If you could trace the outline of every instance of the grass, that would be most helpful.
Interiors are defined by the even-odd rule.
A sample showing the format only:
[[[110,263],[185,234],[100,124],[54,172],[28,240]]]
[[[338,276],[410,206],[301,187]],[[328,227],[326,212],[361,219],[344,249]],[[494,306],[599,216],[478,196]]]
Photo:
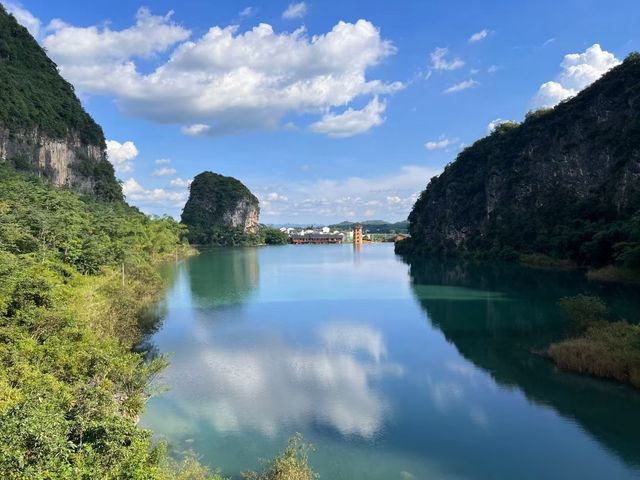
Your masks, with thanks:
[[[562,259],[556,258],[540,253],[534,253],[532,254],[522,255],[519,260],[522,265],[533,267],[547,269],[568,270],[576,267],[576,263],[568,259]]]
[[[640,270],[614,266],[610,265],[602,268],[589,270],[586,275],[589,280],[607,282],[621,283],[633,285],[640,285]]]
[[[561,299],[560,305],[573,322],[577,333],[571,338],[552,344],[548,349],[548,355],[560,369],[611,379],[630,384],[640,389],[640,326],[623,320],[612,321],[606,306],[599,298],[582,295]]]

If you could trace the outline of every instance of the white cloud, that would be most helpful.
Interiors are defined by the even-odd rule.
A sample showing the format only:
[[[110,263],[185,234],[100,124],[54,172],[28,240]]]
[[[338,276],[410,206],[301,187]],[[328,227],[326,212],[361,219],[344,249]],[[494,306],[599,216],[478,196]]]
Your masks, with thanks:
[[[459,140],[455,139],[451,139],[441,136],[438,140],[430,141],[426,142],[424,146],[427,150],[431,151],[440,149],[444,149],[455,144]]]
[[[485,29],[482,30],[471,35],[469,39],[467,40],[471,43],[475,43],[480,41],[486,38],[489,34],[489,30]]]
[[[176,168],[165,167],[155,170],[152,174],[152,176],[160,177],[161,176],[168,176],[172,175],[176,173]]]
[[[192,179],[185,180],[179,177],[176,177],[169,182],[172,187],[186,188],[187,187],[192,183]]]
[[[288,8],[282,13],[282,18],[287,19],[302,18],[307,12],[307,6],[305,2],[295,3],[289,4]]]
[[[458,69],[464,66],[465,62],[457,57],[452,60],[448,60],[444,57],[446,57],[448,53],[448,48],[437,48],[430,54],[431,60],[431,66],[433,70],[440,71],[450,71]]]
[[[242,17],[248,17],[254,15],[256,12],[256,8],[252,6],[248,6],[239,12],[239,16]]]
[[[199,123],[183,127],[181,130],[184,135],[191,136],[200,136],[204,135],[211,130],[211,126],[204,124],[199,124]]]
[[[488,67],[487,72],[490,73],[494,73],[498,71],[499,67],[496,65],[492,65]]]
[[[348,219],[355,220],[363,220],[365,216],[373,216],[387,220],[405,220],[420,192],[424,189],[431,177],[439,174],[441,170],[424,166],[408,165],[384,175],[350,177],[338,180],[330,179],[319,179],[288,184],[279,187],[286,192],[289,202],[277,204],[264,205],[261,214],[271,222],[287,221],[297,217],[306,221],[331,223]]]
[[[106,142],[108,159],[113,165],[117,173],[118,172],[130,172],[134,169],[132,163],[139,153],[135,144],[131,141],[127,141],[123,143],[113,140],[107,140]]]
[[[278,192],[270,192],[266,197],[267,202],[268,201],[287,201],[288,197],[282,195],[277,193]]]
[[[565,55],[561,65],[562,69],[560,73],[554,80],[542,84],[531,102],[531,108],[553,107],[564,99],[574,96],[608,71],[622,62],[613,54],[602,49],[599,44],[594,44],[583,52]]]
[[[49,53],[61,67],[62,72],[67,68],[69,75],[89,79],[98,87],[100,83],[98,78],[92,75],[91,69],[103,64],[107,68],[114,66],[110,62],[118,62],[121,72],[113,71],[110,76],[116,77],[111,81],[127,81],[126,77],[119,79],[116,74],[128,72],[136,67],[128,61],[133,57],[149,58],[158,53],[164,52],[169,47],[188,38],[191,32],[171,21],[172,11],[164,16],[155,16],[145,7],[138,9],[135,25],[120,31],[114,31],[107,27],[99,28],[95,26],[87,27],[77,27],[70,25],[59,19],[52,21],[47,29],[51,31],[44,39],[44,45]]]
[[[190,31],[173,22],[170,15],[156,16],[141,8],[135,25],[120,31],[94,27],[75,27],[59,21],[51,23],[51,32],[44,38],[44,45],[64,76],[85,94],[111,95],[123,112],[158,122],[180,124],[187,135],[209,135],[236,134],[252,130],[280,128],[279,122],[287,114],[322,114],[333,108],[348,106],[354,99],[391,93],[402,87],[401,82],[389,83],[367,78],[367,70],[396,52],[391,42],[382,38],[378,29],[365,19],[353,23],[339,22],[327,33],[309,37],[303,27],[292,32],[276,33],[270,25],[262,23],[248,31],[240,32],[237,26],[212,27],[201,37],[187,42]],[[168,54],[168,61],[156,61],[157,67],[148,72],[139,71],[137,58],[161,59],[159,54]]]
[[[164,165],[172,163],[170,159],[163,158],[161,159],[157,159],[153,162],[157,165]]]
[[[375,97],[372,101],[361,110],[356,110],[349,108],[340,114],[335,114],[329,113],[324,115],[320,121],[316,122],[310,126],[311,130],[317,133],[324,133],[331,137],[350,137],[367,131],[373,127],[380,125],[385,121],[382,115],[386,108],[386,103]]]
[[[148,189],[145,188],[133,178],[130,178],[123,183],[123,192],[127,200],[147,211],[157,209],[170,209],[181,208],[186,201],[188,193],[185,191],[168,191],[162,188]]]
[[[478,86],[480,83],[472,79],[466,80],[453,85],[443,91],[447,94],[453,93],[472,88]]]
[[[7,11],[13,15],[18,23],[25,27],[34,38],[38,39],[40,33],[41,25],[41,21],[19,4],[11,1],[3,0],[2,4],[3,4]]]

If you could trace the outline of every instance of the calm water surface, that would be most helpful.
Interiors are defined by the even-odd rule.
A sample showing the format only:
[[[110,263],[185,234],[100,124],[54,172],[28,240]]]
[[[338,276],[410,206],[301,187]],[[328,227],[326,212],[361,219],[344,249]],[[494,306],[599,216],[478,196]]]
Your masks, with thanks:
[[[321,246],[293,246],[214,250],[167,268],[171,284],[161,310],[164,322],[151,340],[160,353],[172,353],[163,381],[171,390],[151,400],[141,423],[169,441],[176,452],[195,450],[203,460],[235,479],[241,471],[259,466],[258,458],[273,457],[296,431],[317,447],[311,462],[325,480],[492,479],[640,479],[640,392],[613,383],[557,371],[535,352],[564,334],[568,327],[555,307],[559,297],[585,292],[600,294],[618,314],[636,319],[640,305],[638,295],[624,289],[585,282],[579,275],[521,268],[438,261],[405,264],[394,255],[392,244],[374,244],[355,252],[351,245]]]

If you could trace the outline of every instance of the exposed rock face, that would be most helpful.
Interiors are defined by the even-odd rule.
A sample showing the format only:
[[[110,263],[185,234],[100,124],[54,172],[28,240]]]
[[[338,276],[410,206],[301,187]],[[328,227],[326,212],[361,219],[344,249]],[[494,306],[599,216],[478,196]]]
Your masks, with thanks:
[[[236,231],[244,235],[257,234],[259,225],[259,201],[241,182],[234,178],[224,176],[210,172],[203,172],[195,177],[190,187],[190,195],[182,214],[182,221],[189,229],[189,241],[196,244],[208,244],[215,241],[215,235],[226,235],[231,231]]]
[[[106,145],[102,129],[83,108],[71,85],[61,77],[54,62],[47,57],[46,53],[24,27],[0,5],[0,162],[12,163],[17,169],[37,172],[59,186],[68,186],[82,193],[94,194],[105,200],[114,201],[122,200],[122,190],[114,175],[114,171],[105,154]]]
[[[225,225],[227,225],[231,228],[241,228],[244,233],[257,233],[259,222],[259,207],[246,199],[240,199],[237,203],[231,210],[225,212],[223,220]]]
[[[84,160],[91,163],[106,162],[105,154],[99,146],[83,144],[76,134],[72,134],[66,139],[58,139],[42,136],[35,130],[28,133],[13,133],[9,129],[0,127],[0,161],[22,162],[22,167],[36,170],[44,175],[53,183],[58,186],[68,186],[82,193],[95,193],[95,183],[93,178],[82,175],[78,168],[74,168],[74,163]]]
[[[459,154],[455,162],[449,165],[439,177],[433,178],[414,206],[409,218],[412,239],[398,250],[456,253],[498,252],[508,250],[520,252],[538,252],[588,261],[583,246],[592,241],[605,226],[629,220],[640,207],[640,55],[634,54],[573,99],[563,102],[552,110],[530,114],[522,124],[503,125]],[[629,240],[621,234],[617,242]]]

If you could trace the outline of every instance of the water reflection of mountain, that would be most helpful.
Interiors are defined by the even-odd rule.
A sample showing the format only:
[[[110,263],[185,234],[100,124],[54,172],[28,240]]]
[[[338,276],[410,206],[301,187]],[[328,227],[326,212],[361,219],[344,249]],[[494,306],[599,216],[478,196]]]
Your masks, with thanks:
[[[629,464],[639,467],[640,461],[640,393],[625,386],[581,376],[557,371],[548,361],[532,352],[562,335],[565,326],[556,305],[560,297],[584,292],[600,294],[617,311],[629,317],[639,306],[632,292],[615,286],[591,284],[575,273],[541,271],[514,266],[501,266],[451,261],[414,260],[409,262],[414,294],[432,322],[458,350],[463,356],[490,374],[499,385],[519,388],[530,401],[549,406],[564,416],[573,419],[586,431]]]
[[[242,303],[254,292],[258,285],[259,279],[259,264],[258,260],[259,248],[227,248],[225,249],[213,249],[204,253],[188,262],[187,267],[190,287],[194,298],[200,307],[218,306]]]

